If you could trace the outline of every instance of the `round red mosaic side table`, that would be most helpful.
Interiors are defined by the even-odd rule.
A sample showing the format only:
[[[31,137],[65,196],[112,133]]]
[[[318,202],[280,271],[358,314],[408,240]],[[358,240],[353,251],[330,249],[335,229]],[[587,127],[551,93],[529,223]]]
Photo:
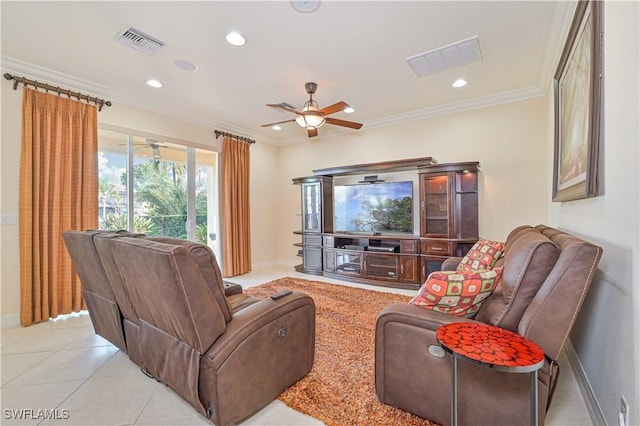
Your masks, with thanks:
[[[544,365],[544,352],[536,343],[516,333],[498,327],[477,323],[453,323],[439,327],[435,335],[442,348],[452,355],[452,389],[451,420],[452,426],[457,426],[457,362],[458,358],[496,370],[511,373],[530,373],[530,425],[538,426],[538,383],[537,371]]]

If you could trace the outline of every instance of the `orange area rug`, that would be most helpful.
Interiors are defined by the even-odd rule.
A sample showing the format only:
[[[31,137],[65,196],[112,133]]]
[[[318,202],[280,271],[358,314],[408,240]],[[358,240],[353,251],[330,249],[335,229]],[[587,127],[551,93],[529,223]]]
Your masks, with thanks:
[[[304,293],[313,298],[316,305],[316,345],[314,365],[310,373],[280,395],[278,399],[292,408],[322,421],[330,426],[375,425],[383,426],[414,425],[436,425],[408,412],[380,403],[375,392],[374,364],[375,324],[377,316],[382,309],[392,303],[408,303],[411,297],[400,295],[286,277],[245,290],[245,293],[260,297],[267,297],[278,291],[287,289]]]

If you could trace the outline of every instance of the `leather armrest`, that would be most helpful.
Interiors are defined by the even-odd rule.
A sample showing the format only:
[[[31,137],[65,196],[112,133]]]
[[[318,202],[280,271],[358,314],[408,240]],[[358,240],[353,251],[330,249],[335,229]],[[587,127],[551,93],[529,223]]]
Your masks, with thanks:
[[[275,300],[268,297],[234,312],[232,320],[227,325],[227,329],[206,352],[204,356],[208,358],[217,366],[223,363],[232,352],[249,336],[261,328],[294,311],[300,311],[300,315],[309,321],[309,333],[315,335],[315,304],[312,298],[300,292],[292,292],[292,294]]]
[[[444,271],[455,271],[458,265],[462,259],[462,257],[448,257],[442,264],[441,270]]]
[[[436,331],[439,327],[450,323],[465,322],[478,322],[472,319],[452,315],[408,304],[391,304],[383,309],[378,316],[376,328],[382,328],[387,323],[394,322],[401,323],[428,330]]]
[[[226,281],[223,281],[223,283],[225,295],[227,297],[234,295],[241,294],[243,293],[243,287],[237,284]]]

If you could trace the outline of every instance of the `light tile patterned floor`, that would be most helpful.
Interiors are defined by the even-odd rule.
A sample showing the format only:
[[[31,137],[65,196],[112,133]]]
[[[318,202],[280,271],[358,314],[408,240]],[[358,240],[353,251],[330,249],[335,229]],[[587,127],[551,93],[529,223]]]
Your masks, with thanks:
[[[1,381],[0,396],[3,425],[17,424],[34,425],[62,424],[67,425],[203,425],[212,424],[165,386],[146,376],[119,350],[94,332],[88,314],[85,312],[26,328],[16,327],[1,329]],[[558,391],[547,419],[547,425],[590,425],[592,424],[565,355],[560,361],[562,370]],[[319,421],[295,411],[278,401],[275,401],[241,424],[248,425],[321,425]],[[274,267],[260,270],[231,280],[246,288],[285,276],[296,276],[302,278],[345,284],[345,282],[298,274],[288,268]],[[357,285],[365,288],[395,292],[411,295],[415,292]],[[46,415],[57,415],[58,419],[42,418]],[[23,410],[21,419],[17,419],[19,410]],[[38,408],[47,412],[37,412]]]

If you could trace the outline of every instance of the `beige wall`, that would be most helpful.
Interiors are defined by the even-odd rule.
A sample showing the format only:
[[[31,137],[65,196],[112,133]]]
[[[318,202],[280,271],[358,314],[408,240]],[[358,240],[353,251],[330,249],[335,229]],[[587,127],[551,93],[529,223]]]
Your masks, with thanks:
[[[277,237],[276,229],[273,225],[276,210],[272,195],[277,192],[275,189],[276,147],[258,142],[251,147],[251,194],[252,262],[258,267],[271,264],[274,257],[270,248]],[[123,105],[116,104],[99,113],[98,117],[100,125],[133,130],[184,141],[193,146],[221,150],[221,139],[216,140],[212,129],[163,116]],[[19,173],[21,126],[21,91],[7,90],[3,85],[2,98],[2,137],[1,156],[2,164],[1,177],[2,187],[0,213],[4,216],[18,213],[18,186],[17,177]],[[4,326],[18,323],[19,303],[19,281],[18,228],[17,224],[1,224],[0,261],[1,313]]]
[[[3,84],[1,96],[1,157],[1,180],[0,213],[5,217],[9,215],[17,215],[19,206],[17,178],[19,174],[20,148],[21,142],[21,91],[10,90]],[[0,287],[2,322],[3,327],[7,321],[15,324],[19,323],[19,263],[18,240],[18,224],[17,223],[4,224],[0,225]]]
[[[563,203],[550,203],[550,223],[602,246],[604,250],[598,271],[570,337],[607,424],[618,424],[621,394],[625,396],[630,405],[630,425],[640,424],[640,244],[640,152],[639,148],[640,134],[638,122],[640,90],[638,79],[640,73],[639,28],[640,4],[636,2],[604,2],[604,105],[600,183],[602,194],[594,198]],[[548,175],[552,176],[553,143],[549,143]]]
[[[291,178],[312,175],[313,169],[344,165],[431,156],[441,163],[471,161],[480,161],[480,189],[479,212],[480,236],[504,241],[508,232],[517,225],[546,223],[547,214],[547,120],[547,102],[545,98],[535,99],[416,121],[395,126],[370,130],[352,131],[339,136],[313,139],[279,148],[278,189],[279,208],[281,212],[279,224],[279,257],[282,264],[294,264],[296,249],[292,246],[298,239],[291,233],[301,228],[299,213],[300,209],[299,187],[292,185]]]

